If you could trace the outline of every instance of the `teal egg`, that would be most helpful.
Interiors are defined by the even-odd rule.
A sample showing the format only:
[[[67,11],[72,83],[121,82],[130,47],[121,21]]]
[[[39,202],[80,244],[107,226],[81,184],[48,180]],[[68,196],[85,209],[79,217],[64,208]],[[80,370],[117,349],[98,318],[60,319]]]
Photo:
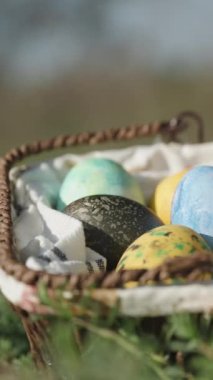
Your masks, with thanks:
[[[140,186],[136,179],[130,174],[119,164],[111,160],[103,158],[89,158],[76,165],[69,171],[64,180],[60,189],[58,199],[57,208],[61,210],[72,202],[84,197],[94,195],[115,195],[122,196],[140,203],[140,204],[144,204],[144,196]]]

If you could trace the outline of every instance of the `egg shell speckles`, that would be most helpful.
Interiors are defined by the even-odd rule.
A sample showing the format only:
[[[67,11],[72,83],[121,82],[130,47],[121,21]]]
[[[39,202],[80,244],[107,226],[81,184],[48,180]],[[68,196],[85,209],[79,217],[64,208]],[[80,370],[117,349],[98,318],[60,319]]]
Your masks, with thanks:
[[[212,242],[213,234],[213,166],[206,166],[198,166],[194,168],[187,173],[179,184],[176,190],[172,205],[172,223],[185,225],[193,229],[204,236],[213,249],[213,240]]]
[[[151,211],[146,207],[134,201],[123,197],[110,195],[97,195],[93,196],[85,197],[72,203],[65,208],[64,212],[69,215],[74,217],[81,221],[82,221],[85,233],[86,245],[107,258],[107,269],[111,270],[115,268],[122,254],[129,245],[139,236],[155,227],[162,225],[161,220]]]
[[[119,164],[111,160],[103,158],[89,158],[77,164],[69,171],[62,184],[59,194],[57,208],[61,210],[66,206],[72,202],[83,197],[87,196],[100,194],[124,196],[125,197],[136,201],[144,205],[144,196],[141,187],[135,178],[130,174]]]
[[[127,249],[122,256],[117,266],[117,270],[128,269],[150,269],[159,265],[167,258],[191,255],[198,251],[210,250],[209,246],[206,243],[203,238],[190,228],[178,225],[165,225],[154,229],[144,234],[134,241]]]

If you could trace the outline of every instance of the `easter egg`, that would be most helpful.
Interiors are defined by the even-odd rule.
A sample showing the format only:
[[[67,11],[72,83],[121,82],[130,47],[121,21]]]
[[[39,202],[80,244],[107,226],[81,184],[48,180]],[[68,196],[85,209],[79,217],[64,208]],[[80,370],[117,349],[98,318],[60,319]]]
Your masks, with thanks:
[[[169,176],[160,181],[157,186],[152,197],[150,204],[151,209],[158,215],[165,224],[169,224],[171,221],[171,207],[174,194],[178,184],[183,177],[188,171],[190,169],[185,169],[180,172],[179,172],[174,175]]]
[[[82,221],[84,229],[86,242],[86,246],[92,249],[102,255],[107,259],[107,269],[114,269],[118,262],[122,254],[126,249],[136,238],[149,230],[162,224],[161,220],[152,212],[146,207],[138,203],[127,198],[111,195],[96,195],[82,198],[72,203],[64,209],[65,213]]]
[[[204,165],[195,167],[188,172],[183,178],[177,187],[172,204],[172,223],[182,224],[190,227],[202,235],[211,246],[213,249],[213,166],[206,166]]]
[[[117,266],[117,270],[128,269],[151,269],[161,264],[167,258],[177,257],[190,255],[198,251],[210,250],[210,248],[201,236],[191,229],[187,227],[179,225],[165,225],[153,229],[139,237],[129,246],[122,256]]]
[[[76,165],[69,171],[62,184],[59,194],[57,209],[61,210],[70,203],[76,200],[86,196],[102,194],[111,195],[119,195],[138,202],[142,204],[144,203],[144,196],[140,186],[136,179],[131,175],[119,164],[111,160],[103,158],[89,158]]]

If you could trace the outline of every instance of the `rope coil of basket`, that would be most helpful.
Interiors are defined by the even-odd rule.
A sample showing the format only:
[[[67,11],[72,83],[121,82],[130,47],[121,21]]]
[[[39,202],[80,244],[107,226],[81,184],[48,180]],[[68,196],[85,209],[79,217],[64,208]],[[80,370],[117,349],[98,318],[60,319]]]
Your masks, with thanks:
[[[188,119],[192,119],[196,122],[198,141],[203,142],[204,136],[203,122],[199,115],[192,112],[183,112],[168,121],[139,125],[131,125],[127,127],[96,132],[86,132],[73,135],[61,136],[45,141],[39,141],[10,150],[0,161],[0,270],[5,282],[9,282],[8,288],[11,289],[13,280],[22,289],[27,299],[24,305],[9,297],[8,289],[5,291],[1,283],[2,291],[9,300],[14,304],[16,311],[22,315],[26,331],[29,335],[30,325],[26,320],[28,313],[49,314],[50,308],[38,302],[38,292],[40,284],[45,286],[50,297],[54,297],[55,291],[61,289],[61,295],[69,302],[79,298],[83,294],[87,294],[94,300],[100,302],[107,307],[119,305],[121,313],[128,314],[125,300],[131,298],[134,305],[132,309],[132,315],[156,315],[169,314],[175,311],[192,311],[213,310],[213,286],[204,284],[194,283],[202,272],[212,274],[213,270],[213,259],[211,253],[205,252],[199,252],[192,256],[167,260],[157,268],[149,270],[130,270],[115,272],[84,274],[54,275],[29,269],[15,258],[13,243],[11,208],[11,192],[9,178],[9,171],[17,163],[23,159],[43,152],[65,147],[84,145],[92,145],[112,141],[130,140],[145,137],[152,137],[158,134],[166,136],[169,141],[178,141],[178,135],[188,127]],[[168,286],[162,286],[167,278],[177,278],[184,276],[185,284]],[[143,288],[124,289],[127,281],[137,281]],[[152,300],[152,305],[156,304],[156,309],[149,305],[149,309],[143,306],[148,297]],[[162,309],[160,305],[165,299],[170,300],[167,308]],[[176,286],[176,299],[174,299],[170,289]],[[195,301],[198,291],[198,287],[200,291],[200,297]],[[185,289],[190,286],[191,291],[186,294]],[[135,301],[140,306],[135,308],[134,298],[137,293]],[[151,283],[158,286],[143,286]],[[27,298],[28,291],[31,295]]]

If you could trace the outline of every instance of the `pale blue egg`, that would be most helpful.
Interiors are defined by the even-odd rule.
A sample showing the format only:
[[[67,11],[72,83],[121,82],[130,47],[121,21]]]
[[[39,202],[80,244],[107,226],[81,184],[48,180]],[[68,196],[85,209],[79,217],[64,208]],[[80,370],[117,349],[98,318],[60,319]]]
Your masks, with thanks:
[[[63,182],[59,194],[57,208],[61,210],[66,206],[72,202],[83,197],[93,195],[115,195],[122,196],[140,203],[144,205],[144,196],[140,186],[136,179],[130,174],[119,164],[111,160],[102,158],[89,158],[91,159],[86,159],[80,163],[75,165],[68,173]]]
[[[213,166],[206,166],[204,165],[195,167],[188,172],[182,179],[177,188],[173,199],[172,208],[172,223],[177,224],[181,224],[190,227],[203,236],[213,249]]]

